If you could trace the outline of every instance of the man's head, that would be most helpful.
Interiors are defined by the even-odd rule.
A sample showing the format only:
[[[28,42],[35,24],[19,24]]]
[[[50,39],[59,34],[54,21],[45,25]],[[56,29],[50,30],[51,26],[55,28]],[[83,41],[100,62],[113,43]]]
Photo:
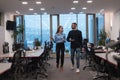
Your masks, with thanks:
[[[71,28],[73,29],[77,29],[77,23],[72,23]]]

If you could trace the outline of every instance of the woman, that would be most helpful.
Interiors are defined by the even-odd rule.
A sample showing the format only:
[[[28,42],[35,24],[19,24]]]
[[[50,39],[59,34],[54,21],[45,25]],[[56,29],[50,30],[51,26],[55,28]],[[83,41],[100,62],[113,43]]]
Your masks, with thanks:
[[[57,31],[54,38],[55,39],[51,38],[56,44],[56,67],[59,68],[59,64],[60,60],[59,62],[60,58],[61,58],[61,59],[60,71],[63,71],[64,57],[65,45],[64,46],[65,38],[65,34],[63,32],[63,27],[61,26],[60,25],[57,29]]]

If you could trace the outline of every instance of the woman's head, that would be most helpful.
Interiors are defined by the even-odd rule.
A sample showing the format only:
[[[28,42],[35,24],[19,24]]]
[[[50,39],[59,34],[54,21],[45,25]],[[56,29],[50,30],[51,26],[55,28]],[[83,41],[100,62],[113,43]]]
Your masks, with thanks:
[[[63,31],[63,27],[62,26],[58,26],[56,34],[57,33],[62,33]]]

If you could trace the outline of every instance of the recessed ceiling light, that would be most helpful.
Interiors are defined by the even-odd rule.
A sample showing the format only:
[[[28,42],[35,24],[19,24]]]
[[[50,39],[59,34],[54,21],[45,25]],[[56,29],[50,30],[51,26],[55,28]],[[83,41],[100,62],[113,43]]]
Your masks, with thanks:
[[[80,2],[76,0],[72,2],[75,4],[77,3]]]
[[[39,9],[42,11],[43,11],[46,9],[44,8]]]
[[[87,3],[92,3],[93,1],[92,0],[88,0]]]
[[[73,14],[73,12],[68,13],[71,14]]]
[[[71,10],[75,10],[77,8],[73,7],[72,6]]]
[[[22,2],[22,4],[28,4],[28,2]]]
[[[88,8],[84,7],[81,9],[85,10]]]
[[[31,11],[35,10],[33,8],[29,8],[30,12]]]
[[[37,13],[34,13],[34,15],[37,15]]]
[[[45,15],[47,15],[47,12],[42,13]]]
[[[36,4],[41,4],[43,2],[37,1]]]

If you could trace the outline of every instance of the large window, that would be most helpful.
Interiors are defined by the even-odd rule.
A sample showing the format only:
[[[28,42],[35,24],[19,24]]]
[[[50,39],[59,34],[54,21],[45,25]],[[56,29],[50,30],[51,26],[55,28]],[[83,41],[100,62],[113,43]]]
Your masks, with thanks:
[[[42,36],[41,40],[43,44],[45,41],[51,40],[50,39],[50,15],[42,15],[42,31],[41,29],[42,35],[40,36]]]
[[[60,25],[62,25],[64,29],[64,32],[66,35],[67,38],[68,33],[71,29],[71,25],[73,22],[77,22],[76,15],[77,14],[60,14]],[[70,45],[69,42],[66,41],[66,45],[65,43],[66,49],[70,50],[68,49],[70,49]]]
[[[16,31],[18,31],[20,27],[24,26],[23,25],[23,16],[19,15],[21,16],[17,15],[19,16],[15,16],[16,26]],[[19,43],[22,42],[23,42],[24,34],[24,32],[22,36],[22,34],[19,34],[15,37],[14,35],[15,42]]]
[[[38,38],[40,41],[41,39],[40,40],[41,36],[41,26],[40,28],[41,24],[41,20],[40,15],[26,15],[24,16],[25,20],[25,42],[27,47],[29,47],[33,48],[33,43],[36,38]]]
[[[58,19],[57,15],[52,15],[52,31],[53,35],[52,33],[53,37],[56,33],[58,25]]]
[[[100,31],[104,29],[104,15],[102,14],[96,14],[97,26],[97,43],[99,40]]]
[[[90,43],[94,43],[94,16],[92,15],[88,15],[88,39]]]
[[[78,29],[82,31],[83,40],[85,37],[86,39],[86,14],[78,14]]]
[[[64,30],[64,32],[66,35],[67,38],[68,33],[71,29],[71,25],[74,21],[75,22],[78,24],[78,29],[82,31],[83,40],[84,38],[88,38],[89,40],[89,42],[94,43],[95,40],[96,42],[95,36],[94,38],[95,34],[96,33],[97,33],[97,39],[98,41],[98,36],[100,32],[100,30],[104,28],[104,16],[99,14],[96,15],[97,28],[94,30],[95,26],[94,24],[95,20],[94,18],[95,18],[93,14],[86,14],[88,15],[84,14],[60,14],[56,15],[24,15],[25,31],[25,36],[24,40],[25,44],[26,47],[30,47],[33,48],[33,43],[36,38],[37,38],[43,43],[50,40],[50,36],[53,36],[53,38],[55,34],[58,26],[59,25],[63,26]],[[21,19],[20,17],[16,17],[16,19],[17,25],[21,24]],[[69,42],[66,41],[65,45],[66,47],[66,49],[70,50],[70,46]],[[55,44],[53,50],[54,52],[55,50]],[[96,30],[98,31],[94,32]]]

